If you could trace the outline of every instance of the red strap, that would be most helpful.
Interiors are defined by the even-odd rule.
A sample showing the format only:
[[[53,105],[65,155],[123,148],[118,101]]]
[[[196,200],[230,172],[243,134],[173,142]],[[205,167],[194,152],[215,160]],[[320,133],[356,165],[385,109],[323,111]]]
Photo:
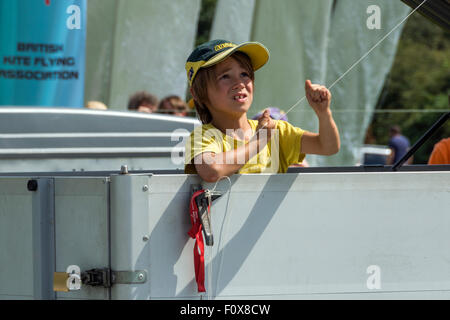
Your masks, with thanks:
[[[191,228],[188,233],[189,236],[196,239],[193,250],[194,254],[194,260],[195,276],[198,288],[198,292],[206,292],[204,284],[205,278],[204,253],[204,245],[202,231],[202,227],[200,222],[200,218],[198,213],[198,209],[195,198],[206,191],[201,190],[194,193],[191,199],[190,204],[190,208]]]

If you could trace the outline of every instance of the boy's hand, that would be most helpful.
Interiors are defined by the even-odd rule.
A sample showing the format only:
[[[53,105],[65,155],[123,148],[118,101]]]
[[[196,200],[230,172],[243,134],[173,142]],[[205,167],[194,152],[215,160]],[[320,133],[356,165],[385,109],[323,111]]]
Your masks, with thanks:
[[[265,130],[266,133],[267,131],[267,138],[270,139],[271,137],[271,129],[275,129],[276,127],[276,122],[270,117],[270,113],[269,109],[265,109],[263,113],[258,119],[258,124],[256,130],[257,133],[260,129]]]
[[[331,94],[329,90],[324,86],[316,84],[312,84],[310,80],[306,80],[305,85],[305,89],[306,97],[310,105],[318,116],[325,113],[329,111],[331,100]]]

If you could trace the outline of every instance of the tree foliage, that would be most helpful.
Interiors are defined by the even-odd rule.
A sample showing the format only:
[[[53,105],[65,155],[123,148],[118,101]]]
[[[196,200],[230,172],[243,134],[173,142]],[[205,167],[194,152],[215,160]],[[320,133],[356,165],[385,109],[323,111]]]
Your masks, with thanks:
[[[372,123],[369,129],[369,136],[373,137],[371,143],[382,144],[387,144],[389,127],[396,124],[402,128],[403,134],[409,138],[413,145],[440,117],[445,111],[449,111],[450,73],[450,34],[416,12],[407,21],[402,34],[393,66],[388,76],[376,107]],[[427,163],[430,154],[435,143],[444,137],[450,137],[450,123],[448,122],[435,133],[428,142],[419,149],[414,156],[414,163],[419,164]],[[407,110],[419,110],[415,112]]]

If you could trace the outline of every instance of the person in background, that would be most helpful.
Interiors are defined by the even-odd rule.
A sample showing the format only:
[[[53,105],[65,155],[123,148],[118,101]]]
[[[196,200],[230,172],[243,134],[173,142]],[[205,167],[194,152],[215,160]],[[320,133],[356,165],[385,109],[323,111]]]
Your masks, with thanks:
[[[148,113],[152,113],[157,111],[158,103],[158,98],[155,96],[151,94],[146,91],[139,91],[130,96],[128,103],[128,110],[131,111],[143,112]]]
[[[428,163],[429,165],[438,164],[450,164],[450,137],[448,138],[444,138],[438,142],[434,145],[433,150],[429,158]]]
[[[188,110],[188,106],[184,100],[183,100],[178,96],[174,95],[170,95],[161,100],[158,107],[158,112],[165,114],[173,115],[178,116],[187,116]]]
[[[99,101],[90,101],[86,104],[85,108],[97,110],[106,110],[108,109],[106,105],[103,103]]]
[[[388,145],[391,150],[391,152],[386,161],[386,165],[391,165],[395,164],[399,160],[407,153],[410,147],[410,143],[409,139],[402,135],[400,127],[397,125],[395,125],[390,128],[389,133],[390,139]],[[408,164],[412,164],[412,157],[410,157],[407,162]]]

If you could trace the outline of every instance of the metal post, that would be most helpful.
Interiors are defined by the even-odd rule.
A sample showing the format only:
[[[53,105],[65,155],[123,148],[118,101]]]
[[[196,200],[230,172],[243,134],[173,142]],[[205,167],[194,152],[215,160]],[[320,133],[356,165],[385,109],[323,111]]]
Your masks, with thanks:
[[[413,146],[401,159],[397,161],[392,168],[392,171],[397,171],[399,167],[401,167],[403,164],[405,162],[427,141],[429,137],[447,121],[450,117],[450,112],[445,113],[447,114],[442,115],[440,119],[418,140]]]

